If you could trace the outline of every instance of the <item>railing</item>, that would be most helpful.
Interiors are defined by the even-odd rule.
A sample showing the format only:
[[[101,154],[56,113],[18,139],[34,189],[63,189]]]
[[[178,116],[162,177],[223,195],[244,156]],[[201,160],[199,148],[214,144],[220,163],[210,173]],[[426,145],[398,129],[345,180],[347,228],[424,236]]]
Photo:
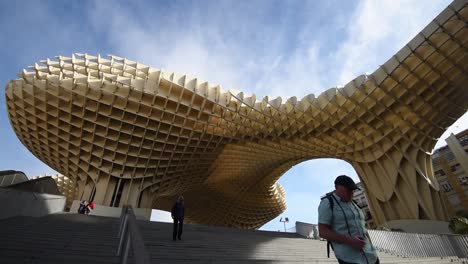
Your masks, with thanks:
[[[468,257],[468,236],[461,235],[441,234],[421,234],[372,230],[368,230],[369,234],[373,244],[379,250],[392,254],[405,257],[415,256],[416,257],[433,257],[456,256],[466,258]]]
[[[150,264],[150,259],[145,248],[144,242],[138,227],[136,223],[136,218],[133,210],[131,206],[124,206],[121,213],[119,229],[118,236],[119,241],[116,256],[120,256],[120,263],[127,264],[130,248],[131,246],[133,250],[133,256],[136,264]]]

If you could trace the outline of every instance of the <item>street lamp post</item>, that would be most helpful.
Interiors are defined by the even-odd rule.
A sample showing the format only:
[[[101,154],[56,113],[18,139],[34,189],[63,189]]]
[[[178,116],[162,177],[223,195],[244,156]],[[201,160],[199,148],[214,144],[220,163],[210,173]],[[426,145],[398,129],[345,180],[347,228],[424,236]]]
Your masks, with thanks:
[[[286,232],[286,223],[290,221],[289,220],[288,217],[285,217],[283,221],[283,219],[281,216],[280,221],[281,222],[283,222],[284,226],[284,232]]]

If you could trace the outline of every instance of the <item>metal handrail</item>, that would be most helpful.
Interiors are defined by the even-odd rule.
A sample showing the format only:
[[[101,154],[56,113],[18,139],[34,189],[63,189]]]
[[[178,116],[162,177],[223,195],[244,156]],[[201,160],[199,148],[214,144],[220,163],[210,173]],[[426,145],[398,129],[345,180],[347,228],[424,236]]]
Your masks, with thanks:
[[[122,234],[125,231],[123,231],[126,220],[125,218],[127,217],[128,206],[124,205],[122,208],[121,214],[119,220],[120,218],[119,231],[117,235],[117,238],[120,238]]]
[[[425,234],[409,233],[374,230],[368,230],[369,234],[373,244],[376,248],[387,253],[405,257],[453,257],[468,258],[468,236],[464,235],[440,234]]]
[[[128,257],[131,246],[133,250],[133,255],[135,259],[136,264],[150,264],[150,259],[145,247],[144,242],[139,229],[136,222],[136,218],[132,206],[125,205],[122,209],[118,234],[117,236],[119,240],[116,254],[120,257],[120,263],[125,264],[128,262]]]

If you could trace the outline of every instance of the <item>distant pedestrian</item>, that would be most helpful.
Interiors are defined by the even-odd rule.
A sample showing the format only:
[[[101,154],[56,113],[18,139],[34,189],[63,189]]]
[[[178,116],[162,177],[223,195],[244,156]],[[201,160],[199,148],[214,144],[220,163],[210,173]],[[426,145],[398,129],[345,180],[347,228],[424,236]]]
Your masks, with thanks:
[[[171,213],[174,222],[173,225],[173,240],[176,241],[176,236],[180,241],[183,230],[183,224],[185,209],[184,200],[183,196],[179,196],[176,201],[172,208]]]
[[[91,211],[92,212],[94,209],[94,202],[92,201],[91,200],[88,204],[88,205],[86,209],[86,214],[89,215]]]
[[[340,264],[380,264],[379,259],[377,255],[375,247],[371,243],[369,235],[365,227],[365,218],[362,211],[352,200],[354,190],[359,189],[351,178],[345,175],[341,175],[336,178],[335,182],[335,191],[326,195],[322,200],[318,209],[318,220],[319,236],[328,240],[327,247],[328,255],[329,253],[329,246],[331,245],[337,259]]]
[[[81,200],[79,207],[77,211],[80,214],[87,214],[88,209],[89,211],[88,205],[89,207],[88,201],[84,200],[82,202]]]

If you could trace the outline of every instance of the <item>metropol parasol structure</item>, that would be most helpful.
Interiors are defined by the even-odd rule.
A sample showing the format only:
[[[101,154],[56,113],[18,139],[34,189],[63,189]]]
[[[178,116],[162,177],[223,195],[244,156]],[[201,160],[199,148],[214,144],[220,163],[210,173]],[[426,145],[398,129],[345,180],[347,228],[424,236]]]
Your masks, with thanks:
[[[430,153],[445,130],[468,110],[467,52],[468,30],[467,26],[468,10],[465,1],[455,1],[397,53],[371,74],[359,76],[341,88],[331,88],[316,96],[311,94],[301,98],[260,98],[226,90],[194,77],[159,70],[143,64],[115,56],[104,57],[81,54],[44,60],[21,72],[18,79],[7,84],[5,93],[10,122],[19,139],[34,155],[57,171],[72,178],[77,188],[77,199],[92,198],[98,204],[117,206],[128,204],[139,207],[169,210],[176,195],[185,195],[188,222],[244,228],[258,228],[285,211],[284,191],[277,181],[292,166],[307,160],[319,158],[337,158],[349,162],[357,172],[365,188],[376,224],[397,219],[422,219],[445,220],[447,215],[432,168]]]

